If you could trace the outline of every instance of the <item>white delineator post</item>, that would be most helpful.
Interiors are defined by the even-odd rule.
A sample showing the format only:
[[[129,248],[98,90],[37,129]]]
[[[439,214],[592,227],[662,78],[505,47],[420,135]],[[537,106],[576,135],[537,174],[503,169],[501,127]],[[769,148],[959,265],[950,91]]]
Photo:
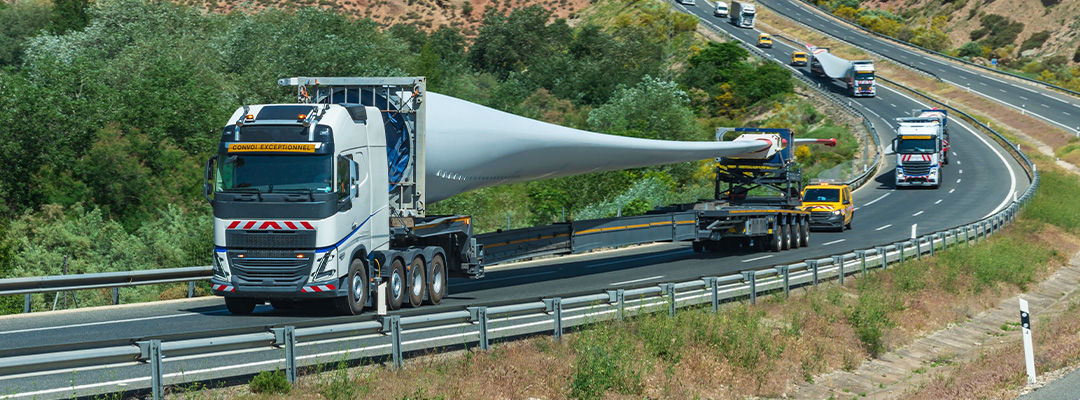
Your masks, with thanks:
[[[1027,376],[1027,381],[1030,385],[1036,382],[1036,372],[1034,364],[1034,359],[1029,310],[1027,301],[1021,298],[1019,300],[1021,320],[1022,335],[1025,355],[1025,360]]]
[[[387,315],[386,289],[387,283],[382,281],[377,287],[377,315]]]
[[[911,238],[912,240],[916,239],[917,236],[916,235],[917,224],[912,224],[911,229]]]

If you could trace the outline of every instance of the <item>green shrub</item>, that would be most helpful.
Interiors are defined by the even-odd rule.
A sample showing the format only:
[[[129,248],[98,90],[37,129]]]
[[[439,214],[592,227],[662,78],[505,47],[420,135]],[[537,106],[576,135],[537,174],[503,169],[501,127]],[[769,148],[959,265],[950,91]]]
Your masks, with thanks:
[[[570,397],[577,399],[599,399],[604,397],[604,393],[609,390],[628,395],[639,395],[644,389],[644,375],[648,369],[648,365],[642,365],[634,351],[634,346],[629,335],[621,331],[619,327],[612,324],[589,329],[581,332],[575,340],[573,345],[576,355],[574,372],[570,383],[571,389]]]
[[[957,49],[959,57],[980,57],[984,56],[983,52],[982,47],[979,43],[974,41],[971,41],[966,43]]]
[[[886,329],[895,325],[889,318],[889,314],[898,308],[897,304],[875,289],[880,286],[880,280],[874,276],[868,279],[864,279],[859,282],[859,296],[849,315],[849,321],[858,337],[869,354],[875,357],[879,355],[885,350],[883,341],[883,337]]]
[[[249,385],[250,390],[255,393],[288,394],[291,390],[291,384],[287,380],[285,372],[280,369],[275,371],[263,371],[254,376]]]
[[[1050,31],[1041,31],[1031,35],[1030,37],[1023,42],[1020,48],[1020,52],[1022,52],[1029,49],[1033,49],[1041,47],[1049,37],[1051,33]]]
[[[1052,170],[1040,171],[1041,186],[1030,203],[1024,209],[1022,213],[1023,217],[1032,219],[1059,227],[1071,233],[1080,233],[1080,213],[1075,212],[1073,200],[1080,198],[1080,180],[1074,175]]]

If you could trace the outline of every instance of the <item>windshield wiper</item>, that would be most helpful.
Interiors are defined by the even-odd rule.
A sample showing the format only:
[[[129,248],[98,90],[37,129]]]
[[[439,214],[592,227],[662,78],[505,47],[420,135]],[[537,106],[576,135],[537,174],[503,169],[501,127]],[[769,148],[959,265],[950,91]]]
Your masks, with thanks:
[[[295,192],[304,193],[308,194],[309,201],[315,202],[314,194],[314,190],[310,188],[287,188],[283,189],[279,188],[277,192]]]
[[[242,188],[234,188],[222,189],[221,192],[244,193],[254,193],[260,202],[264,200],[261,195],[263,193],[258,188],[250,187],[244,187]]]

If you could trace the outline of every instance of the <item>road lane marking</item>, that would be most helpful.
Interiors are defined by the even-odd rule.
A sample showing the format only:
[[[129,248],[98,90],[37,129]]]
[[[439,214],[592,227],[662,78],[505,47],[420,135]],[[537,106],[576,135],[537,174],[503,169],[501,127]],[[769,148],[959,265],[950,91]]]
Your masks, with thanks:
[[[875,231],[880,231],[888,228],[892,226],[892,224],[889,224],[885,225],[875,229]]]
[[[957,165],[960,165],[961,163],[962,162],[958,160],[956,161]],[[954,152],[954,156],[956,155]]]
[[[1003,93],[1007,93],[1007,91],[1002,89],[997,89]]]
[[[839,240],[834,240],[829,242],[823,243],[822,246],[825,246],[842,242],[843,242],[847,239],[837,239]]]
[[[1046,108],[1051,108],[1048,105],[1044,104],[1039,104],[1043,107]]]
[[[891,103],[889,104],[894,108],[898,108],[895,104]]]
[[[748,259],[740,261],[743,263],[751,262],[765,259],[773,257],[773,255],[764,255],[766,256],[762,256]]]
[[[141,321],[156,320],[170,318],[211,314],[226,314],[225,310],[195,314],[180,314],[146,317],[96,322],[75,324],[23,329],[0,332],[0,335],[9,334],[41,331],[91,326],[104,325],[119,323]]]
[[[956,183],[959,183],[963,180],[958,178],[956,181]]]
[[[869,202],[865,203],[863,207],[871,205],[877,202],[892,193],[886,193]]]
[[[1017,96],[1020,98],[1024,100],[1030,100],[1027,97],[1023,96]]]
[[[555,270],[551,271],[548,271],[528,274],[511,276],[489,279],[474,281],[476,283],[480,283],[493,282],[505,280],[532,277],[552,274],[560,272],[559,270]]]
[[[940,199],[938,200],[933,204],[937,205],[935,204],[940,204],[943,200],[944,199]]]
[[[651,277],[638,279],[620,282],[615,282],[610,284],[610,286],[618,286],[627,284],[643,282],[653,280],[657,280],[662,278],[665,276],[662,275],[658,276]]]
[[[958,174],[962,174],[963,172],[963,170],[961,169],[957,171],[960,173]]]
[[[952,193],[955,191],[955,187],[954,189],[951,189],[947,192],[951,194]]]
[[[984,86],[988,86],[989,85],[984,82],[980,81],[978,83]]]
[[[1067,115],[1071,115],[1070,113],[1066,111],[1062,111],[1063,114]]]
[[[920,215],[924,213],[925,212],[921,210],[921,211],[918,212],[913,214],[912,216],[915,217]]]

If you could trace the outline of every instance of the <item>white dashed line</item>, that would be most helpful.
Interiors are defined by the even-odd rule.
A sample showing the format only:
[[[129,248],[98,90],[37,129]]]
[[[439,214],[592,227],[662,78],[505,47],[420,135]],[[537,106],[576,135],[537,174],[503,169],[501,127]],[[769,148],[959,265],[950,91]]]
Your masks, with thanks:
[[[1066,115],[1071,115],[1069,112],[1063,111],[1061,112]]]
[[[1046,108],[1051,108],[1048,105],[1044,104],[1039,104],[1043,107]]]
[[[893,108],[897,108],[897,106],[895,104],[891,103],[890,104]]]
[[[768,255],[764,256],[761,256],[740,261],[744,263],[751,262],[766,259],[774,256],[772,255]]]
[[[626,281],[620,282],[615,282],[610,284],[610,286],[618,286],[628,284],[648,281],[652,280],[656,280],[660,279],[664,277],[662,274],[661,276],[657,276]]]
[[[1007,93],[1007,91],[1002,89],[997,89],[1003,93]]]
[[[913,214],[913,215],[911,216],[916,217],[924,213],[924,211],[920,211],[918,212]]]
[[[947,192],[950,194],[954,192],[955,190],[956,189],[951,189]]]
[[[979,84],[985,86],[989,86],[984,82],[980,82],[982,81],[978,82]]]
[[[961,163],[961,161],[957,160],[956,163],[958,165],[962,164]],[[955,152],[954,155],[955,157]]]
[[[963,170],[961,169],[959,170],[958,171],[959,174],[963,174]]]
[[[886,193],[873,200],[864,204],[864,206],[868,206],[873,204],[887,196],[892,193]]]
[[[957,156],[957,153],[956,152],[952,152],[953,156]],[[958,162],[959,164],[959,161]]]
[[[836,240],[824,243],[821,245],[825,246],[842,242],[843,242],[847,239],[840,239]]]
[[[876,231],[880,231],[888,228],[892,226],[892,224],[888,224],[886,225],[875,229]]]
[[[956,183],[960,183],[962,180],[963,179],[958,179],[957,178]]]
[[[935,204],[940,204],[943,200],[944,199],[940,199],[934,202],[936,203],[933,204],[937,205]]]
[[[1023,96],[1017,96],[1020,98],[1024,100],[1030,100],[1027,97]]]

